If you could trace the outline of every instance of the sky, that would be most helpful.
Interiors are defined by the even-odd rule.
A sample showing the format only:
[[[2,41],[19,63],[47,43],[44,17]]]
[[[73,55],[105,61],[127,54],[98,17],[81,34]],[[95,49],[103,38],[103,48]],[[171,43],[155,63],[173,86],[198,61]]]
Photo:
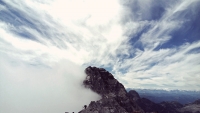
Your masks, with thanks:
[[[44,112],[53,113],[69,111],[79,111],[84,104],[88,104],[92,100],[97,100],[101,97],[82,86],[82,82],[85,78],[84,69],[88,66],[94,66],[104,68],[110,72],[127,88],[163,89],[170,90],[200,90],[200,54],[200,0],[130,0],[35,0],[0,0],[0,101],[0,112],[4,112],[9,113],[13,112],[22,113],[40,113]]]

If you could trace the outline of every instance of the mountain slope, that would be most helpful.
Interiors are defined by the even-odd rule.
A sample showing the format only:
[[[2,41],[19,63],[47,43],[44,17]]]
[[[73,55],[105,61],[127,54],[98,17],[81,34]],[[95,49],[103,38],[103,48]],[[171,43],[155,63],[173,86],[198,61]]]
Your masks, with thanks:
[[[179,111],[183,113],[200,113],[200,99],[198,100],[197,100],[194,102],[190,104],[188,104],[178,110]]]
[[[82,113],[131,113],[136,112],[143,113],[143,110],[131,99],[129,97],[123,85],[116,80],[113,75],[105,70],[106,69],[93,67],[89,67],[85,69],[85,73],[87,74],[86,80],[82,83],[86,86],[85,87],[89,88],[93,91],[100,95],[103,98],[98,101],[92,101],[87,108],[79,112]]]
[[[164,101],[160,103],[156,103],[146,98],[141,98],[141,97],[135,90],[131,90],[127,93],[123,85],[116,80],[113,75],[104,69],[102,68],[90,67],[90,66],[85,69],[86,76],[87,75],[84,81],[83,80],[83,84],[86,88],[90,88],[93,91],[100,95],[102,97],[100,100],[96,101],[91,101],[91,102],[88,106],[88,107],[80,111],[79,113],[200,113],[200,100],[198,100],[190,104],[184,105],[175,101]]]

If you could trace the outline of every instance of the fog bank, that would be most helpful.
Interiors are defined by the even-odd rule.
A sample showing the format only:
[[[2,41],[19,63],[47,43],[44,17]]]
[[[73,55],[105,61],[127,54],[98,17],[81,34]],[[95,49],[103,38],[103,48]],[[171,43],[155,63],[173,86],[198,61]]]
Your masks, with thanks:
[[[82,82],[86,76],[84,73],[84,68],[73,63],[69,61],[65,60],[55,63],[50,67],[46,67],[42,65],[33,65],[27,64],[22,61],[13,58],[5,57],[4,58],[1,54],[0,59],[0,101],[0,112],[3,113],[63,113],[67,111],[70,112],[76,112],[80,111],[85,104],[89,104],[90,101],[100,99],[99,96],[88,89],[86,89],[82,86]]]

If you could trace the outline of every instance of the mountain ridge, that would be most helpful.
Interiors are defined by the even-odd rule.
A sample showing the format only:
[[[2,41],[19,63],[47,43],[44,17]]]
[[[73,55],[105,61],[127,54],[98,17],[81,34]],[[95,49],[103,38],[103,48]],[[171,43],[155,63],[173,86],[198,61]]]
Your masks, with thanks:
[[[195,91],[179,90],[173,90],[169,91],[160,89],[146,89],[130,88],[125,89],[128,91],[133,90],[137,91],[141,97],[146,98],[156,103],[159,103],[163,101],[176,101],[182,104],[187,104],[191,103],[200,98],[200,91]]]
[[[99,68],[88,66],[85,70],[86,76],[87,74],[85,81],[84,79],[83,83],[86,88],[90,88],[90,89],[98,94],[103,98],[99,100],[95,102],[96,101],[92,101],[87,108],[79,112],[82,113],[130,113],[137,112],[144,113],[144,111],[131,99],[130,98],[123,85],[115,79],[113,75],[104,69],[103,68]]]
[[[159,103],[152,102],[152,101],[146,98],[141,97],[135,90],[131,90],[127,92],[124,86],[120,82],[115,79],[113,75],[104,69],[102,68],[92,67],[90,66],[85,69],[86,76],[87,75],[84,81],[83,80],[83,84],[85,87],[90,89],[98,94],[102,97],[100,100],[96,101],[91,101],[91,102],[88,106],[88,107],[80,111],[79,113],[200,113],[200,103],[199,105],[200,100],[198,100],[192,103],[187,105],[183,105],[180,103],[174,101],[170,102],[166,102],[166,101]],[[192,109],[189,109],[191,105]]]

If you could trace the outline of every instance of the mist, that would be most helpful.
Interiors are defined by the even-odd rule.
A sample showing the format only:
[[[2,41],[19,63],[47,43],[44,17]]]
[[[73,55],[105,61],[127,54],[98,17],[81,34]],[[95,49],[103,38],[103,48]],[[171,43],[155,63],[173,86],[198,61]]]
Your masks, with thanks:
[[[1,67],[0,76],[0,113],[56,113],[73,112],[77,112],[83,109],[83,105],[87,105],[93,100],[97,100],[101,97],[90,90],[85,88],[81,85],[86,75],[84,73],[84,67],[78,65],[66,60],[62,60],[56,63],[52,63],[51,66],[39,65],[31,65],[26,63],[21,60],[17,60],[17,59],[6,56],[0,55],[0,69]]]

